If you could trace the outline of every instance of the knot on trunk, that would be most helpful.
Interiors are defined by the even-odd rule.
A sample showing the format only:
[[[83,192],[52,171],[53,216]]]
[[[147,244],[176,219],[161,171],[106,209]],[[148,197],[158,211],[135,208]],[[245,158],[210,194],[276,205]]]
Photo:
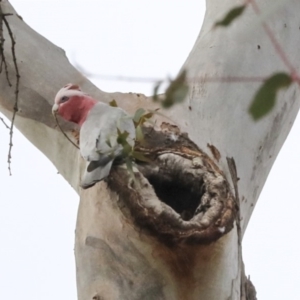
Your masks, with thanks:
[[[200,244],[213,242],[231,230],[233,226],[236,211],[235,202],[228,183],[223,173],[214,161],[194,144],[185,134],[181,134],[170,126],[166,130],[158,132],[151,128],[144,128],[145,142],[141,145],[136,145],[135,150],[141,152],[150,162],[136,162],[136,169],[134,169],[135,181],[124,166],[114,167],[108,179],[108,186],[119,195],[118,205],[126,216],[132,219],[138,228],[155,236],[168,245],[183,243],[194,244]]]

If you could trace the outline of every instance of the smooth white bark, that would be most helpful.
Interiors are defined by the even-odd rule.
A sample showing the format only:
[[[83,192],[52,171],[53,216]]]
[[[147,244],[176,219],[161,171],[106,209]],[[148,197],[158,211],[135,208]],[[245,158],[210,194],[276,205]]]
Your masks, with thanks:
[[[233,157],[236,161],[239,178],[239,191],[242,202],[243,230],[245,230],[256,202],[272,166],[292,126],[299,109],[299,85],[293,84],[289,89],[279,93],[275,107],[272,112],[260,121],[254,122],[247,111],[253,98],[261,83],[245,82],[206,82],[204,78],[237,77],[267,77],[277,72],[290,72],[278,55],[262,27],[258,25],[259,19],[250,6],[245,10],[244,14],[229,27],[213,29],[214,22],[219,19],[234,6],[241,5],[245,1],[219,1],[209,0],[207,4],[207,10],[200,34],[188,58],[183,67],[189,70],[189,75],[192,85],[188,101],[184,103],[185,109],[178,107],[173,112],[182,128],[189,132],[190,137],[204,150],[208,142],[218,148],[222,156],[221,163],[223,170],[227,170],[226,156]],[[300,54],[297,46],[300,42],[298,18],[300,10],[300,2],[295,0],[282,5],[275,11],[266,20],[284,51],[296,69],[300,72]],[[267,0],[256,1],[264,13],[274,2]]]

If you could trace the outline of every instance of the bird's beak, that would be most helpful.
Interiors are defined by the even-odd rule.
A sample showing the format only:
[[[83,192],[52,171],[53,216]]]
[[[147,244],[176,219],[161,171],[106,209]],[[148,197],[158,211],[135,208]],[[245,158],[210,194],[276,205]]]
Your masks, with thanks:
[[[57,114],[57,113],[59,109],[59,105],[55,103],[52,108],[52,113],[53,115]]]

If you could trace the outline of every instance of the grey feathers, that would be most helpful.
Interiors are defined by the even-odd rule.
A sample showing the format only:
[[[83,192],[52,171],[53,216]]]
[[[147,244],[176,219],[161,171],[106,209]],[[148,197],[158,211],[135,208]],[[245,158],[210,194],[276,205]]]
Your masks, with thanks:
[[[135,133],[135,128],[132,120],[121,108],[113,107],[103,103],[98,103],[89,111],[87,118],[83,124],[80,131],[80,151],[83,158],[89,162],[81,184],[83,188],[87,188],[102,180],[109,175],[112,164],[115,159],[121,157],[123,148],[117,141],[118,135],[118,128],[121,133],[127,131],[129,134],[127,141],[132,147],[134,145]]]

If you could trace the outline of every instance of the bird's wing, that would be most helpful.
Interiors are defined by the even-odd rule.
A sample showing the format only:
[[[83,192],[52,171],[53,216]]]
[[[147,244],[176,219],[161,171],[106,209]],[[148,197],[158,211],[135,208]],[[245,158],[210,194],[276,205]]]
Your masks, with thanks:
[[[135,130],[132,119],[120,108],[112,107],[103,103],[97,103],[89,113],[86,120],[82,126],[80,132],[80,150],[84,159],[88,161],[98,161],[97,165],[105,165],[108,161],[112,160],[116,157],[121,155],[123,147],[117,143],[118,133],[118,128],[120,132],[128,131],[129,135],[127,139],[128,143],[132,146],[134,145],[135,134]]]
[[[87,169],[85,172],[83,176],[82,175],[81,187],[85,189],[86,189],[92,186],[96,183],[102,180],[108,176],[110,172],[110,170],[113,162],[112,160],[107,163],[107,164],[100,168],[101,167],[99,167],[95,169],[90,172]]]

